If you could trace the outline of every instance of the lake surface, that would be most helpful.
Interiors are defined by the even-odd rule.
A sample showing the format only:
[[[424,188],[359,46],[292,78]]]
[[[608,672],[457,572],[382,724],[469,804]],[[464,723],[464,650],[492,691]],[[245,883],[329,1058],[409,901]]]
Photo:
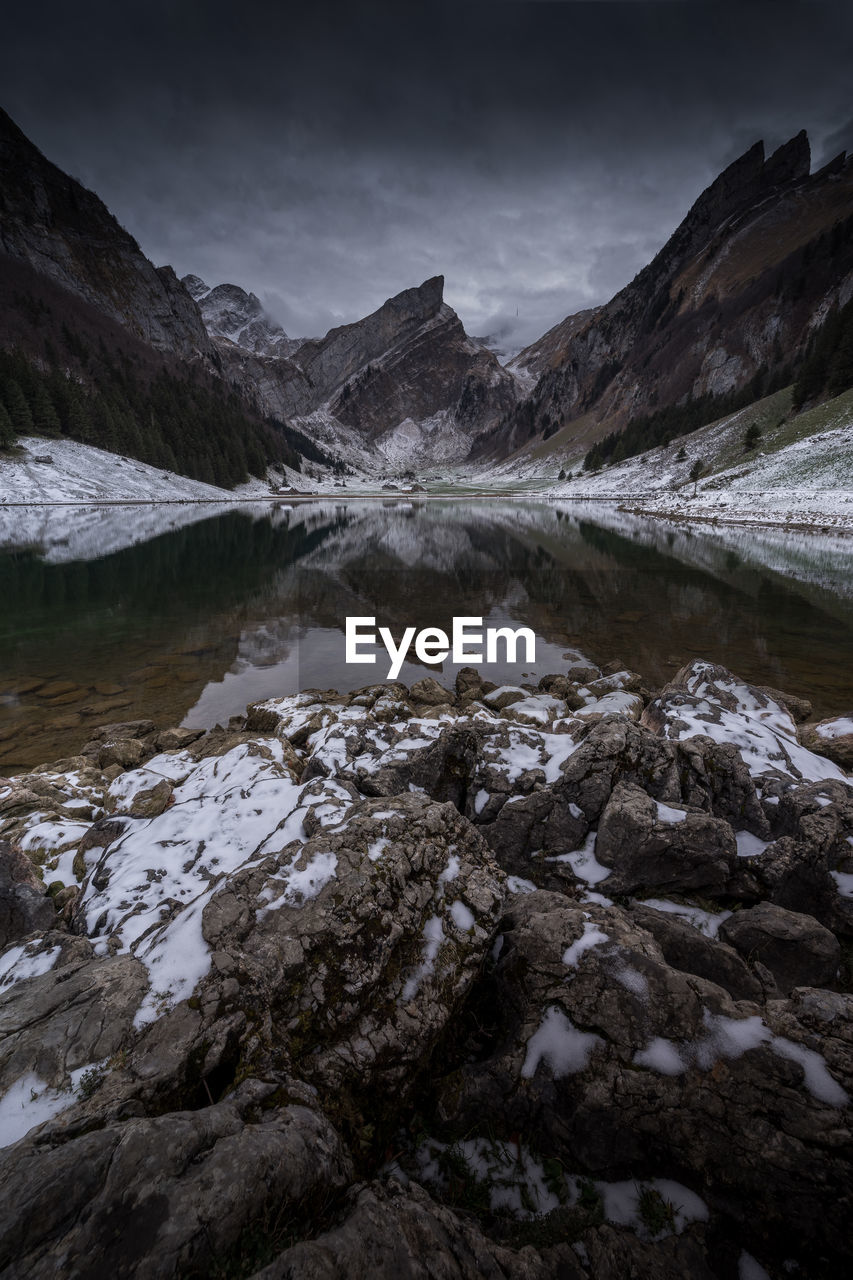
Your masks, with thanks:
[[[450,628],[453,615],[483,616],[485,625],[530,626],[539,638],[535,664],[500,664],[486,671],[496,681],[533,680],[564,665],[563,654],[580,652],[599,665],[615,661],[641,673],[652,689],[664,684],[686,660],[702,656],[723,664],[748,679],[811,699],[818,717],[853,709],[853,538],[676,524],[626,515],[604,504],[479,501],[321,501],[296,505],[0,508],[0,774],[75,753],[98,723],[147,717],[160,725],[224,723],[251,701],[311,687],[350,689],[385,678],[387,659],[380,649],[376,666],[346,666],[343,628],[348,615],[373,616],[398,637],[405,626]],[[428,673],[451,685],[456,669],[408,662],[399,676],[408,684]]]

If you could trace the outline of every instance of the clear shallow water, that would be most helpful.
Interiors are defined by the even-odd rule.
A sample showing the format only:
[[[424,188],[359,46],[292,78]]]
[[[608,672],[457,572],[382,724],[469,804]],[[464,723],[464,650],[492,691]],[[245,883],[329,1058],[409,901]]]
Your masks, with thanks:
[[[490,679],[517,681],[560,669],[564,652],[580,651],[598,664],[617,661],[642,673],[652,688],[661,685],[690,657],[710,657],[747,678],[810,698],[819,717],[853,709],[853,539],[669,524],[626,515],[602,504],[317,501],[296,506],[0,509],[0,774],[73,753],[89,737],[88,727],[111,720],[147,717],[162,725],[223,723],[253,700],[310,687],[350,689],[383,678],[388,667],[382,651],[375,666],[346,666],[343,631],[346,615],[371,615],[399,636],[405,626],[450,628],[453,615],[482,615],[487,625],[530,625],[538,635],[537,662],[489,669]],[[399,677],[409,683],[428,673],[450,685],[456,670],[408,662]]]

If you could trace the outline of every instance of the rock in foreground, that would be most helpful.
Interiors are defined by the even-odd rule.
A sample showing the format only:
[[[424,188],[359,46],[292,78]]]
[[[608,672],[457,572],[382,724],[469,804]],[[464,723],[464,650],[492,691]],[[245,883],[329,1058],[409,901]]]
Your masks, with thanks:
[[[749,688],[724,669],[694,662],[652,700],[630,672],[546,676],[540,686],[494,689],[468,670],[450,691],[436,681],[369,687],[351,695],[308,692],[255,705],[241,724],[196,737],[137,723],[104,727],[78,756],[0,784],[0,1214],[0,1277],[262,1275],[266,1277],[727,1277],[758,1258],[769,1275],[837,1276],[848,1260],[847,1222],[853,1212],[853,1008],[844,956],[853,936],[853,790],[841,765],[802,746],[791,711],[774,691]]]

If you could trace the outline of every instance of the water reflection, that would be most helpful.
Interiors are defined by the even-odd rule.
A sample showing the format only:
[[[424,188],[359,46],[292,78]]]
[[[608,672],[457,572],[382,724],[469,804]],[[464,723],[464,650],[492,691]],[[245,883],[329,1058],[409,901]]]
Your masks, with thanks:
[[[690,656],[709,656],[759,683],[773,684],[812,699],[818,715],[845,710],[853,703],[853,540],[752,530],[687,528],[629,516],[602,505],[485,502],[465,507],[453,502],[387,503],[325,501],[295,506],[70,508],[18,510],[0,531],[0,772],[72,752],[88,737],[87,726],[114,719],[150,718],[160,723],[212,724],[242,710],[250,700],[311,686],[353,688],[385,675],[384,654],[374,668],[344,665],[343,625],[347,615],[371,615],[398,635],[405,626],[450,628],[453,615],[482,615],[489,625],[529,625],[541,637],[535,668],[501,666],[491,677],[515,680],[558,668],[563,652],[579,649],[598,662],[621,661],[659,686]],[[414,681],[429,669],[409,661],[400,678]],[[451,682],[454,668],[447,662],[433,673]]]

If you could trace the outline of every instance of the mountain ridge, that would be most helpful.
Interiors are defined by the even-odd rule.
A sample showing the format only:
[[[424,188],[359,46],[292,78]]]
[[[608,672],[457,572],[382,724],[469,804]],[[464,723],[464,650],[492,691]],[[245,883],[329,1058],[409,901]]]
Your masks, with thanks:
[[[0,243],[0,251],[29,264],[38,272],[92,304],[154,348],[176,354],[183,358],[215,362],[214,349],[197,308],[170,266],[155,267],[143,253],[135,239],[118,222],[97,195],[49,161],[0,108]]]
[[[246,415],[251,443],[235,445],[224,469],[212,454],[193,475],[204,480],[240,474],[244,455],[260,475],[265,462],[295,461],[292,445],[321,466],[356,466],[363,471],[506,459],[551,439],[564,456],[582,454],[604,438],[615,457],[625,456],[624,427],[648,421],[686,405],[684,420],[696,424],[705,408],[713,418],[792,380],[822,319],[853,297],[853,161],[842,152],[812,175],[809,141],[803,130],[768,156],[758,141],[723,170],[699,196],[654,258],[607,303],[567,317],[503,365],[484,341],[468,336],[459,317],[445,302],[441,274],[400,291],[362,319],[330,329],[323,337],[290,338],[252,293],[231,282],[210,287],[198,276],[154,266],[97,196],[49,162],[4,112],[0,112],[0,344],[36,362],[34,373],[15,366],[48,430],[73,435],[70,418],[80,416],[79,388],[90,395],[111,388],[88,439],[160,465],[210,452],[196,425],[185,442],[180,413],[198,414],[212,395],[230,403],[218,430]],[[171,441],[148,452],[139,412],[159,367],[172,382]],[[17,413],[22,434],[33,425],[10,391],[0,441]],[[203,378],[193,409],[179,383]],[[56,381],[64,360],[66,384]]]
[[[571,429],[591,443],[636,417],[673,404],[743,389],[764,374],[781,373],[803,352],[812,329],[834,303],[842,306],[853,290],[853,239],[844,221],[853,215],[853,162],[842,153],[811,176],[809,141],[802,130],[765,160],[763,142],[755,143],[709,185],[650,263],[604,305],[561,322],[517,357],[515,362],[539,377],[531,392],[474,451],[480,456],[507,456],[531,440]]]

